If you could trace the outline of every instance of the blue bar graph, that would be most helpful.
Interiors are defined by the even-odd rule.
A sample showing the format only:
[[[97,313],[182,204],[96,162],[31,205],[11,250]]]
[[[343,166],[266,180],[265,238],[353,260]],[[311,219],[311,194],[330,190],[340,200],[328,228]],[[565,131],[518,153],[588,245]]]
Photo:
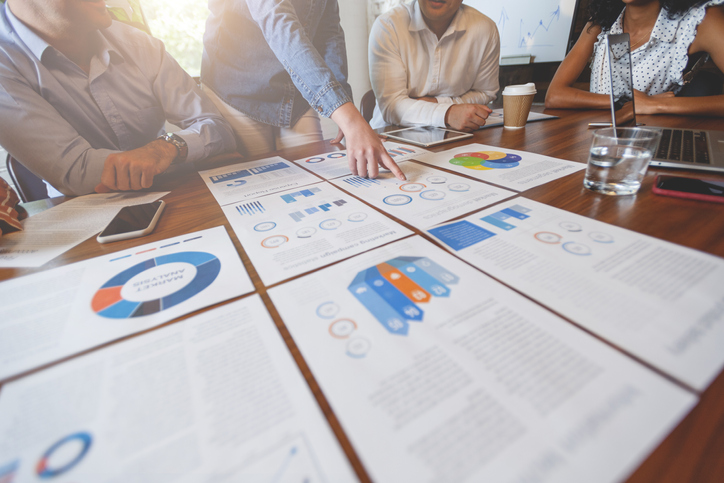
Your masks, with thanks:
[[[509,208],[517,212],[521,213],[526,214],[532,211],[532,210],[523,206],[517,204],[512,206]]]
[[[254,168],[247,169],[210,177],[211,182],[215,184],[250,176],[257,174],[289,168],[288,164],[281,162],[275,163]]]
[[[514,210],[511,208],[507,208],[500,211],[515,218],[522,220],[529,218],[529,215],[524,214]]]
[[[312,188],[301,190],[297,192],[285,194],[280,196],[281,199],[287,203],[292,203],[297,201],[297,198],[304,197],[304,198],[313,196],[321,191],[320,188],[312,187]]]
[[[301,209],[298,211],[288,214],[295,222],[299,222],[308,215],[312,215],[316,213],[321,213],[328,212],[335,206],[339,207],[347,203],[345,200],[338,200],[327,203],[324,203],[319,205],[307,208]]]
[[[237,205],[235,207],[238,213],[243,216],[246,215],[250,216],[259,213],[263,213],[266,211],[262,204],[257,201],[246,203]]]
[[[351,177],[343,179],[343,181],[355,187],[368,187],[381,184],[380,182],[374,179],[363,178],[356,176]]]
[[[504,221],[500,220],[500,218],[492,215],[484,217],[481,220],[507,231],[514,229],[516,226],[508,223]]]

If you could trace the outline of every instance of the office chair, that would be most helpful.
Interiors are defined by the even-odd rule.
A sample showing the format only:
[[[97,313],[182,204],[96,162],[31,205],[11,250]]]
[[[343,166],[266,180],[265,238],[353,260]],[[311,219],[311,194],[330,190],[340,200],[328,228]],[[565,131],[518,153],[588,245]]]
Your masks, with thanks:
[[[376,107],[376,99],[374,93],[371,89],[365,93],[360,102],[360,112],[364,119],[369,123],[369,122],[373,116],[375,105]]]
[[[724,87],[724,83],[720,74],[715,66],[709,66],[710,55],[705,52],[700,52],[690,56],[688,63],[683,75],[685,83],[684,87],[677,93],[677,97],[698,97],[718,95],[722,94]]]
[[[17,160],[8,154],[6,160],[7,169],[12,181],[15,186],[19,196],[23,202],[27,202],[45,199],[49,197],[46,186],[42,179],[34,174]]]

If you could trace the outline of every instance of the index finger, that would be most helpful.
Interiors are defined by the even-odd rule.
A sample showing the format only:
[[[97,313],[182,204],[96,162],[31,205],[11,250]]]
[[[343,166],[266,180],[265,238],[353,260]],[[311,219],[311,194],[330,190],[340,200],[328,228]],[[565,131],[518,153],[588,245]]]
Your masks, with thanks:
[[[486,119],[492,111],[492,109],[487,106],[482,105],[478,105],[476,109],[475,110],[475,114],[482,118],[482,119]]]
[[[407,179],[403,172],[390,156],[386,152],[381,155],[381,160],[384,166],[388,169],[399,179],[403,181]]]

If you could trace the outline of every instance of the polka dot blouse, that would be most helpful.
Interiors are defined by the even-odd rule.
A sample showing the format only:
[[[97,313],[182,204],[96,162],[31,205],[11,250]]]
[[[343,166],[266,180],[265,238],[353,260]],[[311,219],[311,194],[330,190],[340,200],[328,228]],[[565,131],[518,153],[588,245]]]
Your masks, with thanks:
[[[707,6],[724,4],[724,0],[711,0],[671,19],[663,8],[651,33],[649,41],[632,52],[633,80],[635,89],[653,95],[671,91],[678,92],[684,84],[682,74],[688,62],[688,50],[695,37],[697,28],[705,16]],[[609,94],[611,89],[606,58],[605,33],[618,34],[623,33],[623,18],[624,10],[608,32],[602,32],[594,46],[590,91],[594,93]],[[616,69],[614,69],[614,82],[616,82]]]

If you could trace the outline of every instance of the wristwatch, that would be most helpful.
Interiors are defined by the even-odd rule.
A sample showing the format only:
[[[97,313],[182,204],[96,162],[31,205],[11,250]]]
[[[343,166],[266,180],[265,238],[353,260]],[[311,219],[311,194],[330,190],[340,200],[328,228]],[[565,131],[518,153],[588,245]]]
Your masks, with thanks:
[[[173,164],[185,162],[188,154],[188,147],[185,141],[179,136],[173,133],[166,133],[158,137],[164,141],[174,145],[178,151],[178,156],[174,159]]]

